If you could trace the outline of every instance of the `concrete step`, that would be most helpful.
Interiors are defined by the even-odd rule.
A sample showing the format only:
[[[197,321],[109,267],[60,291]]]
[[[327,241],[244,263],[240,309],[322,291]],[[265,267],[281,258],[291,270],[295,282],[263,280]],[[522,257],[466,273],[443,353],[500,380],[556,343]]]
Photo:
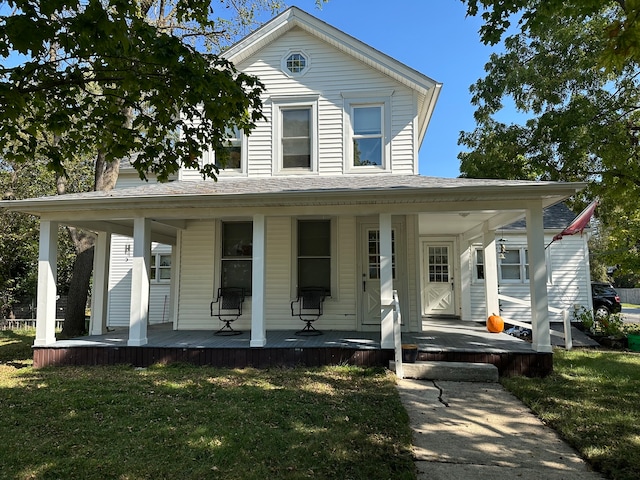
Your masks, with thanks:
[[[494,365],[483,363],[454,362],[438,361],[418,361],[414,363],[403,363],[403,372],[405,378],[449,381],[474,382],[497,382],[499,378],[498,368]],[[395,372],[395,361],[390,361],[390,369]]]

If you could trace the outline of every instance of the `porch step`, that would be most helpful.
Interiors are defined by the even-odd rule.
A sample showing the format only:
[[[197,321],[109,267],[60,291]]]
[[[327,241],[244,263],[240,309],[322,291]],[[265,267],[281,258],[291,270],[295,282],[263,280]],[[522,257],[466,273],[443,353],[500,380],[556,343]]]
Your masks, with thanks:
[[[418,361],[414,363],[403,363],[403,372],[405,378],[468,382],[497,382],[499,378],[498,368],[494,365],[486,363],[452,362],[440,361]],[[390,369],[395,372],[395,361],[390,361]]]

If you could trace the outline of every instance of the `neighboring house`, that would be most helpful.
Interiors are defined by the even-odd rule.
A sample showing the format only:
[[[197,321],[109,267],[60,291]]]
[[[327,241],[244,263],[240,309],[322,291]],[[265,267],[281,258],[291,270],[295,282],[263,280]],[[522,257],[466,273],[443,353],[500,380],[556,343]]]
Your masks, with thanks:
[[[265,118],[248,137],[238,135],[230,139],[233,160],[216,182],[201,179],[195,171],[181,171],[176,181],[163,184],[145,184],[112,190],[8,202],[1,206],[41,216],[41,239],[36,346],[55,342],[51,311],[55,308],[56,224],[71,224],[97,232],[91,333],[105,333],[107,324],[129,324],[129,346],[147,344],[147,322],[171,321],[175,330],[218,330],[220,321],[210,317],[209,306],[221,286],[243,287],[246,293],[242,314],[233,327],[251,333],[250,347],[264,347],[268,330],[296,330],[302,326],[289,307],[302,286],[322,287],[327,296],[318,329],[380,332],[381,348],[393,348],[392,291],[398,291],[404,331],[422,332],[424,317],[484,321],[488,313],[498,311],[498,290],[507,288],[498,278],[497,236],[503,226],[527,217],[526,240],[530,277],[520,294],[530,300],[534,351],[550,352],[547,274],[543,209],[561,202],[585,187],[578,183],[433,178],[418,175],[418,155],[442,85],[293,6],[225,52],[240,71],[259,76],[266,87],[263,97]],[[482,247],[484,279],[479,279],[473,264],[478,244]],[[554,252],[570,243],[568,238],[550,248]],[[130,292],[126,301],[116,300],[122,290]],[[151,245],[159,249],[152,268]],[[205,154],[202,162],[215,162],[213,153]],[[110,254],[123,260],[109,265]],[[156,287],[166,288],[156,299]],[[168,274],[169,284],[159,284]],[[119,269],[129,261],[131,269]]]
[[[544,209],[543,216],[545,247],[545,259],[547,274],[547,286],[549,306],[561,310],[568,309],[571,319],[575,310],[581,307],[591,310],[592,306],[590,282],[589,254],[588,242],[589,236],[587,231],[581,235],[566,236],[560,241],[552,242],[553,237],[563,230],[577,216],[563,202]],[[526,305],[501,300],[499,314],[507,319],[531,322],[528,253],[526,230],[526,222],[522,220],[505,226],[497,232],[496,241],[498,248],[498,289],[500,294],[526,301]],[[471,318],[476,319],[481,318],[485,313],[485,299],[483,250],[481,244],[475,244],[470,259],[472,273],[471,298]],[[553,323],[562,321],[562,314],[551,312],[550,319]]]

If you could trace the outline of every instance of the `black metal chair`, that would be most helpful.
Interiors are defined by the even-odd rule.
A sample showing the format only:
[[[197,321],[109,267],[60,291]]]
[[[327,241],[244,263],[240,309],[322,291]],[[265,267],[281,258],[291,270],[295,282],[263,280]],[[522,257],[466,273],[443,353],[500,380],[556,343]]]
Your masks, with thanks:
[[[233,329],[230,324],[242,315],[242,307],[245,297],[244,288],[234,287],[222,287],[218,289],[217,298],[210,304],[211,316],[216,316],[221,321],[225,323],[214,335],[224,335],[228,336],[241,334],[242,332]],[[216,311],[217,304],[217,313]]]
[[[305,327],[301,330],[296,332],[296,335],[321,335],[322,331],[316,330],[311,323],[315,321],[323,314],[323,303],[326,297],[326,290],[322,287],[306,287],[299,289],[298,296],[296,300],[291,303],[292,316],[297,316],[306,323]]]

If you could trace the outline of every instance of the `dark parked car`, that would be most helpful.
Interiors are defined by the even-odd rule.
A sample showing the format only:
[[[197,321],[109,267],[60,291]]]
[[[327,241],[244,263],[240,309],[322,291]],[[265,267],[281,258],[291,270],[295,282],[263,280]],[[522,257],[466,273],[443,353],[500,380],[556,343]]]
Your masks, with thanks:
[[[592,294],[592,298],[594,313],[595,317],[606,316],[612,313],[617,313],[621,311],[621,303],[619,295],[611,284],[604,282],[592,282],[591,286]]]

